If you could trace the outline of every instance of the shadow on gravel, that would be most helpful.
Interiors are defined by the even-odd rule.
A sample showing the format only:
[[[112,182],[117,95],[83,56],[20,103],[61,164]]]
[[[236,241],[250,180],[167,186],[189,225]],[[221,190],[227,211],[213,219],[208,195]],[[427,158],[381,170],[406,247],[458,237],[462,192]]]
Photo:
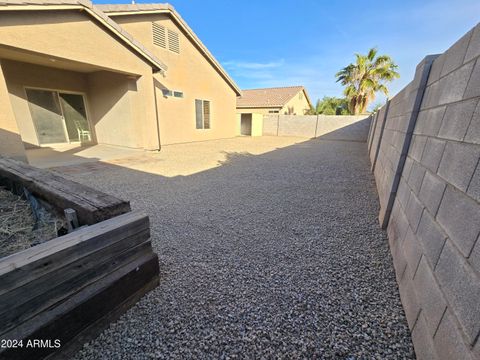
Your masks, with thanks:
[[[337,358],[346,359],[369,358],[392,359],[415,357],[408,327],[400,301],[386,235],[377,225],[378,203],[374,181],[369,169],[366,142],[324,140],[320,138],[307,141],[256,156],[231,152],[221,166],[188,176],[165,177],[109,164],[71,173],[68,168],[58,169],[74,179],[119,197],[131,200],[133,208],[143,210],[151,216],[153,246],[160,257],[162,283],[95,340],[84,347],[76,359],[128,358],[262,358]]]

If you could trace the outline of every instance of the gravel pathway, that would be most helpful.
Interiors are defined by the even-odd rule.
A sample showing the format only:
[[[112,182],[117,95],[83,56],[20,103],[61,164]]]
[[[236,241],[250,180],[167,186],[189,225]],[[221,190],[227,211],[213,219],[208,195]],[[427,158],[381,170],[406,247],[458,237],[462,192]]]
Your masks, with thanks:
[[[379,229],[377,220],[378,204],[374,182],[370,172],[365,143],[311,140],[260,155],[232,153],[222,166],[187,176],[166,177],[111,165],[86,173],[72,174],[75,179],[131,201],[134,208],[145,210],[151,217],[153,246],[160,256],[161,284],[76,355],[76,359],[229,358],[297,358],[386,359],[415,358],[410,335],[400,300],[385,232]]]

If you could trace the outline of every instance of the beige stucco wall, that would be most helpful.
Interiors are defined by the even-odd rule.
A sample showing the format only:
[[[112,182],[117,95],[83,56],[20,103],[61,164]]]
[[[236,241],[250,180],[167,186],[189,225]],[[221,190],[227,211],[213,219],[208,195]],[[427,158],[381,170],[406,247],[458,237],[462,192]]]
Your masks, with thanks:
[[[147,63],[84,13],[72,11],[26,11],[4,14],[0,14],[0,57],[31,62],[27,64],[10,60],[3,60],[5,75],[9,96],[23,141],[28,144],[38,144],[24,89],[25,86],[86,93],[88,113],[98,142],[102,143],[140,148],[151,150],[159,148],[157,133],[157,121],[154,98],[152,69]]]
[[[138,15],[116,16],[112,19],[122,26],[148,49],[161,59],[168,67],[167,75],[155,74],[157,104],[160,127],[161,144],[165,145],[169,144],[232,137],[236,135],[236,125],[235,116],[236,96],[235,92],[173,21],[167,14],[152,14],[150,15]],[[180,34],[180,54],[175,53],[154,45],[152,39],[152,21],[154,21]],[[211,101],[211,130],[196,129],[195,122],[195,99],[207,100]],[[184,92],[184,98],[164,97],[161,90],[163,88]]]
[[[237,107],[236,112],[240,114],[245,113],[256,113],[265,115],[272,114],[270,111],[279,111],[282,109],[280,108],[238,108]]]
[[[8,90],[6,84],[3,71],[3,64],[0,62],[0,141],[0,156],[6,156],[21,160],[25,160],[26,159],[24,147],[23,147],[15,117],[9,98]]]
[[[263,134],[263,114],[255,113],[253,113],[252,116],[252,125],[251,136],[262,136]]]
[[[91,117],[91,121],[94,125],[97,142],[104,144],[119,145],[129,147],[142,147],[140,135],[138,137],[139,129],[136,129],[132,111],[133,103],[131,100],[131,81],[122,75],[109,72],[100,72],[88,75],[88,95]]]
[[[280,111],[280,114],[290,114],[289,110],[291,107],[292,111],[291,115],[304,115],[306,111],[310,108],[307,100],[305,92],[303,90],[290,99]]]
[[[241,135],[241,115],[242,114],[238,113],[236,115],[236,135]]]
[[[145,71],[146,64],[123,44],[110,34],[107,30],[100,26],[88,15],[79,11],[42,11],[0,12],[0,34],[1,44],[39,53],[75,61],[107,69],[142,75]]]

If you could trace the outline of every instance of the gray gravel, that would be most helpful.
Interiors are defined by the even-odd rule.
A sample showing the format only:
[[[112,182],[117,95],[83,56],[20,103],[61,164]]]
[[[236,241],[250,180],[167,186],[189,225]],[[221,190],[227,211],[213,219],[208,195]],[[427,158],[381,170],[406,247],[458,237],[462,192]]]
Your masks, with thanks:
[[[76,359],[227,358],[279,358],[410,359],[414,357],[410,334],[400,301],[386,235],[377,225],[378,202],[364,143],[312,140],[261,155],[231,154],[222,166],[188,176],[166,177],[110,165],[72,175],[76,180],[96,187],[114,195],[131,200],[133,207],[149,213],[153,230],[152,243],[160,258],[161,284],[76,355]]]

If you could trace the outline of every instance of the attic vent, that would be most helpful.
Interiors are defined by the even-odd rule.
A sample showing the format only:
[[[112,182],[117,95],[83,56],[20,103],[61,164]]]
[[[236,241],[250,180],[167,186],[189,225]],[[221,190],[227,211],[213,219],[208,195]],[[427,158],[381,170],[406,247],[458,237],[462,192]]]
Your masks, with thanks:
[[[173,31],[169,30],[168,31],[168,49],[173,52],[178,53],[180,53],[179,34]]]
[[[165,27],[156,23],[152,23],[153,43],[158,46],[164,48],[166,48],[166,31]]]

